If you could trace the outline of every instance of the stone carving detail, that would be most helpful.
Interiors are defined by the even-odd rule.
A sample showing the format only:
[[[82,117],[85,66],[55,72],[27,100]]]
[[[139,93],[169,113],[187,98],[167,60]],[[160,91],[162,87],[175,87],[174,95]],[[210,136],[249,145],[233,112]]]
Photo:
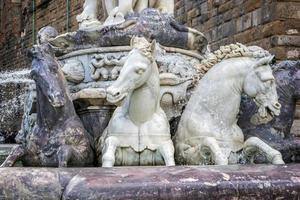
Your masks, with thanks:
[[[131,46],[134,48],[129,54],[126,60],[119,77],[107,90],[107,100],[112,103],[117,103],[121,105],[115,111],[108,125],[99,141],[98,148],[101,155],[99,158],[103,167],[111,167],[115,165],[159,165],[164,164],[170,166],[175,165],[174,158],[174,148],[171,139],[169,124],[166,115],[160,106],[160,90],[159,73],[156,62],[156,56],[155,51],[157,42],[153,41],[151,45],[145,38],[134,37],[131,42]]]
[[[85,0],[83,7],[83,12],[79,15],[78,15],[76,19],[79,24],[79,29],[82,30],[92,30],[99,29],[101,25],[97,18],[97,10],[98,8],[97,3],[98,5],[97,0]]]
[[[67,61],[66,62],[63,67],[62,70],[66,79],[71,82],[74,83],[79,83],[83,81],[85,77],[85,72],[84,68],[82,64],[79,60],[73,59]]]
[[[293,123],[296,107],[296,101],[300,99],[300,61],[282,61],[274,66],[273,69],[277,87],[277,91],[279,98],[279,102],[282,106],[280,116],[275,116],[273,120],[260,124],[255,125],[250,123],[252,116],[256,113],[258,109],[254,102],[250,98],[245,96],[242,99],[240,115],[238,123],[244,133],[246,138],[253,137],[258,137],[273,147],[281,151],[284,159],[287,162],[299,161],[300,144],[300,140],[293,137],[291,132],[291,128]],[[263,155],[256,158],[256,162],[264,162],[266,159]]]
[[[113,80],[117,79],[118,75],[122,65],[124,64],[124,57],[120,56],[122,57],[117,58],[113,55],[110,56],[106,55],[99,54],[97,55],[92,56],[90,67],[92,74],[91,76],[93,80],[97,81],[98,80],[101,78],[104,80]],[[108,68],[113,68],[111,69]]]
[[[59,60],[63,63],[74,63],[74,60],[83,64],[82,77],[84,76],[83,72],[86,71],[85,80],[74,84],[70,78],[72,73],[67,74],[67,71],[73,71],[64,69],[66,77],[69,82],[69,86],[73,100],[85,101],[91,103],[90,106],[100,106],[103,101],[106,97],[106,93],[105,89],[115,80],[118,78],[119,74],[131,48],[129,47],[107,47],[108,48],[96,48],[86,53],[83,50],[75,51],[65,57],[65,56]],[[156,59],[160,75],[161,106],[166,113],[169,120],[181,116],[182,110],[186,104],[192,89],[192,81],[200,66],[201,55],[181,49],[175,49],[158,45],[157,46]],[[120,48],[125,50],[120,52]],[[67,65],[71,68],[72,65]]]
[[[102,4],[108,16],[105,22],[104,21],[104,26],[116,25],[125,22],[125,16],[131,13],[136,12],[138,13],[147,8],[157,8],[160,12],[165,13],[172,15],[174,14],[174,0],[133,0],[102,0]],[[79,24],[79,30],[87,30],[89,31],[98,29],[102,27],[100,22],[98,21],[97,16],[98,0],[85,0],[83,7],[83,12],[77,16],[77,20]]]
[[[43,44],[48,43],[49,40],[54,38],[58,36],[58,33],[56,29],[50,26],[46,26],[46,27],[41,28],[38,33],[37,36],[37,44],[39,45]]]
[[[23,160],[23,165],[28,166],[41,166],[54,167],[81,166],[92,165],[94,160],[93,153],[88,135],[76,113],[72,102],[66,88],[66,81],[60,68],[61,67],[55,58],[48,43],[46,42],[39,46],[35,46],[31,53],[33,59],[31,75],[36,83],[37,97],[37,121],[31,132],[24,135],[25,139],[20,141],[24,143],[15,147],[2,165],[2,167],[11,167],[19,160]]]
[[[143,11],[144,9],[149,8],[153,8],[157,9],[162,13],[173,15],[174,13],[174,0],[122,0],[118,1],[114,0],[104,0],[103,2],[108,16],[104,24],[106,26],[120,24],[124,22],[125,22],[125,16],[134,12],[139,13]]]
[[[208,41],[202,33],[194,29],[182,25],[175,21],[173,17],[169,15],[160,13],[157,9],[146,9],[139,13],[128,17],[125,22],[119,25],[104,27],[97,31],[80,31],[61,35],[50,41],[51,44],[60,52],[67,53],[72,50],[95,47],[97,48],[101,47],[124,46],[128,46],[133,35],[142,36],[148,39],[155,39],[160,44],[164,46],[177,48],[195,51],[197,54],[203,55],[209,52],[208,45]]]
[[[198,83],[198,84],[188,103],[179,123],[178,129],[174,139],[176,151],[176,158],[179,164],[216,164],[225,165],[232,163],[237,163],[246,158],[251,157],[259,152],[264,153],[267,157],[269,162],[276,164],[280,164],[284,163],[280,152],[272,148],[261,140],[255,137],[251,137],[245,141],[243,133],[236,123],[241,99],[242,91],[254,99],[259,108],[259,116],[264,119],[268,114],[278,116],[280,111],[274,78],[272,71],[269,65],[273,58],[268,52],[258,47],[249,47],[239,44],[224,47],[209,56],[214,58],[213,66]],[[202,61],[202,65],[210,66],[205,63],[211,63],[212,58]]]

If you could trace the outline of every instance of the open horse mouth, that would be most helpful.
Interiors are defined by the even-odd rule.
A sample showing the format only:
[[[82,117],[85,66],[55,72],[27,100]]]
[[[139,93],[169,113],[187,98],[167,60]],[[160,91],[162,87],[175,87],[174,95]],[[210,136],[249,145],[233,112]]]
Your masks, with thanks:
[[[258,111],[260,117],[265,118],[269,115],[268,114],[272,116],[272,117],[277,116],[281,115],[280,114],[280,112],[281,104],[277,102],[273,104],[269,104],[266,106],[261,106]]]

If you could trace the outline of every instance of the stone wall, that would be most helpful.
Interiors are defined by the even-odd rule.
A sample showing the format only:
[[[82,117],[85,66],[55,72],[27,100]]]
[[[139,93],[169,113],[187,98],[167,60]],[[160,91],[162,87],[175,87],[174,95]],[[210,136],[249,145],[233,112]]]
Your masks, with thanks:
[[[277,59],[299,59],[300,55],[300,36],[299,32],[300,22],[300,2],[293,0],[175,0],[176,4],[176,11],[175,13],[177,20],[184,24],[198,29],[205,33],[211,43],[212,50],[216,49],[221,45],[236,42],[257,45],[269,50],[276,55]],[[76,16],[81,11],[84,0],[15,0],[0,1],[0,71],[28,67],[29,62],[26,57],[26,50],[32,45],[34,36],[39,29],[46,25],[52,25],[61,33],[77,29]],[[99,17],[101,18],[103,14],[103,10],[101,5],[99,5]],[[35,2],[35,14],[33,17],[33,1]],[[67,2],[69,2],[69,14],[67,7]],[[32,22],[34,18],[34,27]]]
[[[84,0],[69,0],[69,13],[67,9],[67,0],[35,0],[35,4],[33,6],[33,0],[4,0],[0,2],[0,22],[1,26],[0,31],[0,71],[14,70],[29,67],[30,62],[26,56],[28,48],[30,48],[35,40],[35,36],[38,30],[44,26],[49,25],[53,26],[61,33],[69,31],[73,31],[77,29],[76,15],[78,15],[81,11]],[[34,6],[34,12],[32,11]]]
[[[299,32],[300,22],[300,1],[290,0],[176,0],[176,16],[177,20],[189,26],[194,27],[202,31],[208,38],[211,43],[211,47],[214,51],[221,45],[235,42],[239,42],[251,45],[258,45],[268,50],[276,55],[277,59],[283,60],[286,59],[300,59],[300,36]]]

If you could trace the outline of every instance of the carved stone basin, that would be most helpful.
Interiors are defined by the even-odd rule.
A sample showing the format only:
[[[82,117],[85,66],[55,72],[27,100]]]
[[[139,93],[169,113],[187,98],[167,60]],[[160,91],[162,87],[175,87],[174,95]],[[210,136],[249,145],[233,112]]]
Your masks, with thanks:
[[[88,131],[92,132],[94,137],[100,136],[107,125],[115,106],[106,101],[106,90],[118,76],[127,55],[132,48],[128,46],[117,46],[113,47],[105,47],[84,49],[73,51],[58,58],[63,63],[63,70],[68,83],[71,94],[75,107],[85,126]],[[186,103],[190,94],[190,89],[192,86],[192,81],[197,72],[196,66],[200,64],[202,59],[201,55],[192,51],[182,49],[160,46],[160,51],[157,60],[160,73],[161,93],[161,106],[165,111],[169,120],[173,119],[180,116],[183,107]]]

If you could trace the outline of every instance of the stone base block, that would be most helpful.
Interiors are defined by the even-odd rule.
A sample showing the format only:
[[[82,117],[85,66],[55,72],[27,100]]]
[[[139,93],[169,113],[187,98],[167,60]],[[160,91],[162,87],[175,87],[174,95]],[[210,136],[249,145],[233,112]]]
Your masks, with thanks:
[[[187,166],[165,167],[138,167],[106,168],[67,168],[63,169],[49,168],[0,168],[0,199],[95,199],[161,199],[233,199],[300,199],[300,164],[295,165],[283,165],[279,166],[269,165],[229,166]]]

